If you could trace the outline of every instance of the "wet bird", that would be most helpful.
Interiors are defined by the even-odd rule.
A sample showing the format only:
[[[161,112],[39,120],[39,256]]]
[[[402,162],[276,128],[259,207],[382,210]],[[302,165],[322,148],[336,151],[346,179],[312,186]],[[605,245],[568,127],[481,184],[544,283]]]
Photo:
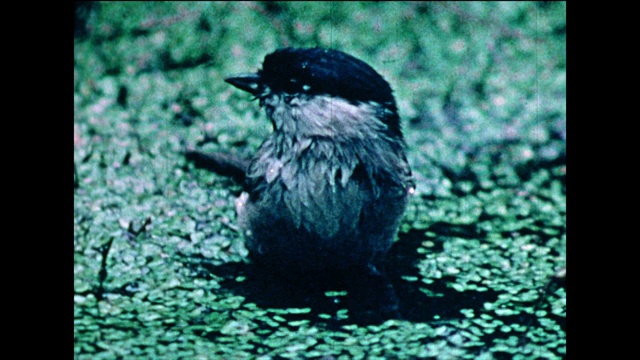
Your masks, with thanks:
[[[246,165],[238,165],[244,174],[245,190],[236,202],[239,225],[244,233],[250,257],[256,263],[268,266],[275,271],[292,272],[312,272],[364,270],[374,274],[393,242],[410,195],[414,189],[411,171],[405,155],[406,144],[403,138],[397,107],[390,85],[368,64],[341,51],[321,48],[282,48],[266,56],[259,71],[225,78],[226,82],[254,96],[273,125],[273,132],[266,138],[253,157]]]

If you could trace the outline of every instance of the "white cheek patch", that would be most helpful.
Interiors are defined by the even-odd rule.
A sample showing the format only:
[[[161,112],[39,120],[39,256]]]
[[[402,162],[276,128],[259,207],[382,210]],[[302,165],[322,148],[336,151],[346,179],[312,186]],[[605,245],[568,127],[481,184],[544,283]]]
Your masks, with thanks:
[[[361,139],[371,133],[386,130],[386,125],[377,116],[380,111],[381,105],[376,103],[365,103],[353,104],[344,99],[322,95],[310,97],[303,95],[285,100],[281,94],[273,94],[264,100],[267,107],[267,114],[275,125],[275,130],[294,135],[299,140],[308,137],[320,136],[325,137],[336,137]]]
[[[379,106],[376,104],[353,104],[343,99],[326,96],[315,96],[315,97],[298,101],[295,107],[288,108],[288,118],[297,123],[295,129],[298,134],[305,136],[316,136],[360,138],[369,131],[383,129],[385,126],[382,122],[376,119],[376,112]]]

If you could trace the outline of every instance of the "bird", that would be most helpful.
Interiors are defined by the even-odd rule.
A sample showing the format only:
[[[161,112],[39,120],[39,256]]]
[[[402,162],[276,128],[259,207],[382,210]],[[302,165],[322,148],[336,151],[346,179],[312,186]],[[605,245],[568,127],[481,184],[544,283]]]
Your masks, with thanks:
[[[223,79],[229,84],[253,96],[274,128],[242,169],[244,177],[244,190],[235,202],[239,228],[243,233],[250,260],[275,272],[288,273],[310,273],[362,271],[377,273],[397,234],[400,223],[415,185],[406,155],[407,146],[403,136],[396,102],[390,84],[366,62],[339,50],[319,47],[307,48],[286,47],[278,49],[265,56],[260,69],[256,72],[239,74]]]

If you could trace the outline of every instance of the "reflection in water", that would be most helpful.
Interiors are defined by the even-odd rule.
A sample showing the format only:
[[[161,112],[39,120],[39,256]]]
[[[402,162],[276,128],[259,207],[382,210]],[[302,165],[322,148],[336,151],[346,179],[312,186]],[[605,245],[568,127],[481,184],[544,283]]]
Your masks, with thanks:
[[[251,265],[246,265],[246,281],[238,282],[234,280],[226,281],[222,285],[245,297],[248,302],[253,302],[261,308],[311,308],[311,313],[305,315],[312,321],[320,320],[339,326],[349,323],[368,324],[381,323],[388,319],[401,317],[398,311],[398,299],[391,283],[384,275],[374,275],[357,272],[334,274],[328,273],[311,275],[307,274],[283,276],[273,276],[267,269],[255,267]],[[318,314],[326,314],[319,319]]]
[[[416,250],[424,240],[424,232],[410,232],[401,235],[401,239],[395,243],[388,255],[384,269],[380,275],[355,271],[317,274],[275,274],[267,268],[245,263],[228,263],[220,266],[206,265],[207,270],[224,279],[221,283],[222,287],[246,298],[246,302],[251,302],[264,309],[271,308],[285,309],[294,308],[311,308],[309,313],[282,315],[290,320],[306,319],[313,322],[322,322],[331,327],[338,327],[348,324],[368,325],[381,323],[390,319],[402,319],[414,322],[428,322],[458,318],[463,318],[462,309],[473,309],[480,310],[485,302],[495,301],[497,295],[494,291],[475,292],[471,291],[457,292],[446,285],[454,279],[444,277],[428,285],[420,281],[421,277],[415,264],[419,256]],[[432,251],[442,251],[442,246],[436,246]]]

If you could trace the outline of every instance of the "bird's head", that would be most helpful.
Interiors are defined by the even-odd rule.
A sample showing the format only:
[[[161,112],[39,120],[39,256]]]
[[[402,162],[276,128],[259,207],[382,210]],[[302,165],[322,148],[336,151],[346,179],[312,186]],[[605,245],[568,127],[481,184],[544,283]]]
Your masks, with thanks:
[[[255,73],[247,73],[225,78],[226,82],[255,96],[273,123],[275,130],[302,136],[366,137],[372,130],[375,134],[381,132],[393,137],[401,137],[399,120],[396,103],[390,85],[368,64],[352,56],[337,50],[317,48],[283,48],[265,56],[261,69]]]

